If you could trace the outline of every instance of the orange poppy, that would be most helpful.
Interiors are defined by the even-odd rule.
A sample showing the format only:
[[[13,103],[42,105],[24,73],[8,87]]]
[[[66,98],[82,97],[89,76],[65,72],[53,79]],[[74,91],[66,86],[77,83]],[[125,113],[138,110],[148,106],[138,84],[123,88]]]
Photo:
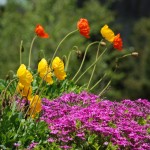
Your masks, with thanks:
[[[113,46],[114,48],[120,50],[122,50],[123,45],[122,38],[121,39],[120,34],[118,34],[114,37]]]
[[[89,33],[90,33],[90,29],[89,24],[87,19],[81,18],[77,23],[77,27],[81,35],[85,36],[86,38],[90,38]]]
[[[35,29],[35,33],[38,34],[36,35],[42,38],[48,38],[49,37],[48,33],[45,32],[44,28],[40,25],[38,24]]]

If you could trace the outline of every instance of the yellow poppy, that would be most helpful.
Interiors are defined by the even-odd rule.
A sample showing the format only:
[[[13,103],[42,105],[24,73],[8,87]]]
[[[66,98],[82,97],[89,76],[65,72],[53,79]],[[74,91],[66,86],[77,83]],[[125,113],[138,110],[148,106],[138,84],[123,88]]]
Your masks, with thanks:
[[[22,63],[17,71],[17,75],[19,79],[19,82],[23,85],[28,87],[29,85],[30,87],[32,80],[33,82],[33,77],[31,73],[27,70],[25,65],[23,64]]]
[[[48,83],[51,84],[53,84],[53,81],[51,71],[49,74],[48,72],[44,80]]]
[[[23,64],[22,63],[17,71],[17,75],[19,78],[25,75],[26,70],[26,66]]]
[[[52,63],[52,68],[54,71],[55,76],[60,80],[64,80],[67,75],[66,74],[64,70],[64,64],[62,60],[58,57],[55,57]]]
[[[50,67],[49,67],[47,62],[44,58],[39,62],[38,67],[38,71],[41,78],[43,78],[43,81],[44,79],[47,83],[52,84],[53,84],[52,75]]]
[[[25,86],[23,85],[19,82],[17,86],[17,89],[16,89],[19,94],[20,92],[21,96],[28,97],[26,98],[31,97],[32,91],[32,87],[30,86]]]
[[[29,98],[30,102],[30,107],[29,114],[30,114],[33,119],[36,115],[37,114],[41,111],[42,107],[41,100],[39,96],[37,95],[33,96],[30,100]]]
[[[48,67],[48,63],[47,63],[46,59],[43,58],[39,63],[38,66],[38,71],[39,73],[44,72],[44,73],[47,72]]]
[[[112,43],[115,37],[115,35],[113,31],[107,26],[109,25],[104,25],[101,29],[101,31],[100,31],[103,37],[107,40]]]
[[[19,82],[25,86],[30,86],[32,81],[33,81],[33,77],[31,73],[27,70],[26,69],[24,76],[23,76],[19,78]]]

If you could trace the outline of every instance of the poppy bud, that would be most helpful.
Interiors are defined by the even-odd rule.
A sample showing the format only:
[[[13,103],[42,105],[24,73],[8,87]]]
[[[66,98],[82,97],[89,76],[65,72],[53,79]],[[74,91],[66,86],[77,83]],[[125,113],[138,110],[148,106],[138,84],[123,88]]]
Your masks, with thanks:
[[[100,43],[101,46],[106,46],[106,43],[102,41]]]
[[[79,50],[76,51],[77,57],[77,58],[81,58],[82,56],[82,52]]]
[[[21,51],[23,54],[24,50],[24,47],[22,45],[21,47]]]
[[[136,57],[140,54],[138,52],[132,52],[131,55]]]

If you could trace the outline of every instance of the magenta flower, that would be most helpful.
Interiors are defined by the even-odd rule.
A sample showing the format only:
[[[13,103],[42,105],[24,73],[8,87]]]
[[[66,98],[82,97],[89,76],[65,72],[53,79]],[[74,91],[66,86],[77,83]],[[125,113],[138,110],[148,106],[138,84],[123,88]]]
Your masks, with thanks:
[[[126,148],[134,150],[138,150],[140,146],[141,149],[150,150],[150,134],[147,132],[150,128],[150,120],[146,118],[150,117],[150,101],[143,99],[139,99],[134,101],[128,100],[124,100],[120,102],[114,102],[107,100],[102,100],[100,101],[98,95],[90,94],[86,92],[82,92],[79,94],[71,93],[67,94],[63,94],[62,96],[57,98],[52,101],[44,98],[42,107],[43,111],[42,115],[40,119],[45,121],[47,123],[50,130],[50,141],[54,141],[59,143],[65,149],[69,148],[73,142],[77,139],[82,141],[86,141],[88,136],[87,137],[87,132],[95,134],[100,137],[104,136],[102,145],[107,146],[105,142],[111,141],[114,145],[118,145],[121,150]],[[63,146],[66,145],[66,147]]]

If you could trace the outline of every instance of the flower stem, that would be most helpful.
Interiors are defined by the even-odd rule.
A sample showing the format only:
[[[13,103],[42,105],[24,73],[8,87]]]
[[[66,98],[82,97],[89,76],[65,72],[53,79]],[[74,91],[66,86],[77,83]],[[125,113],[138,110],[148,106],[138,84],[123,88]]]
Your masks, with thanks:
[[[20,49],[20,66],[22,63],[22,54],[23,44],[23,40],[21,40]]]
[[[74,50],[75,53],[78,49],[77,45],[76,47],[75,45],[69,53],[66,64],[65,69],[65,71],[67,71],[70,60],[71,55]],[[74,49],[75,47],[76,49],[77,50]]]
[[[76,84],[84,74],[93,66],[94,66],[104,53],[106,52],[107,48],[105,48],[103,52],[101,54],[97,59],[98,60],[94,60],[96,61],[90,65],[79,77],[75,82]]]
[[[29,55],[28,68],[30,71],[31,59],[31,55],[33,44],[36,38],[37,38],[37,34],[33,39],[30,46]]]
[[[100,92],[98,96],[101,96],[111,83],[111,80],[109,80],[109,81],[102,91]]]
[[[5,95],[6,95],[7,90],[12,83],[18,79],[19,78],[15,78],[13,79],[9,82],[7,86],[4,90],[4,91],[1,92],[0,99],[2,101],[1,104],[3,104]]]
[[[82,67],[85,60],[86,55],[89,48],[91,46],[95,44],[99,43],[99,41],[96,41],[88,45],[85,51],[81,64],[78,70],[75,75],[72,79],[72,82],[74,80],[80,71]]]
[[[129,56],[138,56],[138,53],[136,52],[131,52],[133,53],[126,54],[120,57],[117,57],[115,61],[116,65],[116,70],[119,66],[119,60],[125,58]]]
[[[96,66],[96,64],[95,64],[92,71],[91,76],[88,83],[87,88],[88,89],[90,85],[91,81],[93,77]],[[100,43],[99,43],[97,52],[95,60],[97,60],[99,53],[100,47]]]
[[[120,57],[116,58],[116,62],[115,60],[116,64],[115,68],[113,72],[117,72],[116,71],[118,68],[118,64],[119,60],[126,57],[131,56],[134,54],[132,53],[128,53],[130,54],[126,54]],[[106,86],[104,88],[99,94],[100,97],[109,86],[111,83],[111,79],[110,79]],[[112,77],[111,76],[111,78],[112,78]]]
[[[78,31],[78,29],[75,30],[69,33],[61,40],[56,49],[51,60],[51,62],[52,62],[60,46],[67,37],[74,33]]]
[[[103,77],[99,79],[89,90],[90,91],[94,89],[103,79],[106,75],[106,73],[102,76]]]

